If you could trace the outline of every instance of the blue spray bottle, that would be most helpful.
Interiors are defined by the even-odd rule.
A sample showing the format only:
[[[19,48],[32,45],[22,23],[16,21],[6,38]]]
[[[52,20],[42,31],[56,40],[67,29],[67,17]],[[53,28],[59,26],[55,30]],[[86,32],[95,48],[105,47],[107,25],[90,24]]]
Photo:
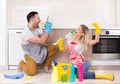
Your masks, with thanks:
[[[74,78],[75,73],[75,69],[74,64],[70,64],[70,82],[74,82],[75,80],[75,76]]]

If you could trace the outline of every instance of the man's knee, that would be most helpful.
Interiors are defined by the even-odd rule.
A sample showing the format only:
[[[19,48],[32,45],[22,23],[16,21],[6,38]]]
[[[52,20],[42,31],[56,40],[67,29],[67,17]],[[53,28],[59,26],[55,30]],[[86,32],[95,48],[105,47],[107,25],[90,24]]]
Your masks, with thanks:
[[[28,76],[32,76],[36,74],[37,71],[35,70],[28,70],[28,72],[26,73]]]
[[[24,54],[24,57],[26,61],[30,60],[31,58],[26,54]]]
[[[26,67],[27,65],[26,69],[27,68],[26,74],[30,76],[32,76],[36,74],[36,72],[37,66],[35,61],[26,54],[24,55],[26,62]]]

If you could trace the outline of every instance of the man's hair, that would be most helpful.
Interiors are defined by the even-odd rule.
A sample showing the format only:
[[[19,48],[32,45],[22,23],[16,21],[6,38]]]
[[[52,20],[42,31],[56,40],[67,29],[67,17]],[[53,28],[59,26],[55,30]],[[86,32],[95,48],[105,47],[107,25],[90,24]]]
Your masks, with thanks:
[[[27,15],[27,20],[28,24],[31,18],[32,18],[37,14],[39,13],[35,11],[33,11],[31,12]]]

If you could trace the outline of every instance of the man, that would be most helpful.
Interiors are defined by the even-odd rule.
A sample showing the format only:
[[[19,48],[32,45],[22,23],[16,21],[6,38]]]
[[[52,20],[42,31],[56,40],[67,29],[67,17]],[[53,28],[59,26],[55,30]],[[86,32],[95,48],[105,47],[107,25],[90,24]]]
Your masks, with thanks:
[[[20,62],[19,67],[28,75],[35,75],[36,73],[37,66],[38,62],[39,64],[43,63],[44,65],[44,70],[47,72],[49,72],[49,66],[51,63],[52,58],[53,58],[58,51],[59,50],[57,45],[50,45],[46,46],[45,43],[48,40],[49,36],[50,32],[51,34],[51,26],[52,26],[51,22],[46,22],[44,26],[45,28],[45,32],[41,31],[43,30],[39,28],[39,24],[41,20],[40,19],[38,13],[39,12],[33,11],[31,12],[27,15],[28,26],[27,24],[27,26],[24,30],[21,37],[22,41],[22,47],[25,54],[24,57],[26,62],[25,63],[22,59]]]

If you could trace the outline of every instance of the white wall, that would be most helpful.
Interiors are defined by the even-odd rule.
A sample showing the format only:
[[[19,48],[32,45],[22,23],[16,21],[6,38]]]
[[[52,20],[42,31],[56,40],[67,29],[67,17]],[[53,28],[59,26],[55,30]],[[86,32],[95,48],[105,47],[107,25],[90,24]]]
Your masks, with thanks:
[[[7,51],[6,53],[6,47],[5,49],[6,45],[5,46],[6,43],[5,39],[6,41],[6,0],[0,0],[0,66],[5,66],[6,64],[6,55]]]
[[[45,21],[48,15],[50,18],[54,25],[53,28],[72,28],[76,27],[81,24],[85,24],[89,27],[92,27],[92,22],[96,21],[100,24],[102,28],[110,27],[114,27],[115,25],[115,0],[34,0],[36,1],[32,0],[30,1],[28,0],[8,0],[8,9],[9,13],[6,13],[9,15],[7,15],[9,19],[8,18],[7,26],[22,26],[26,25],[26,16],[29,11],[33,10],[37,10],[39,13],[41,17],[41,19]]]

